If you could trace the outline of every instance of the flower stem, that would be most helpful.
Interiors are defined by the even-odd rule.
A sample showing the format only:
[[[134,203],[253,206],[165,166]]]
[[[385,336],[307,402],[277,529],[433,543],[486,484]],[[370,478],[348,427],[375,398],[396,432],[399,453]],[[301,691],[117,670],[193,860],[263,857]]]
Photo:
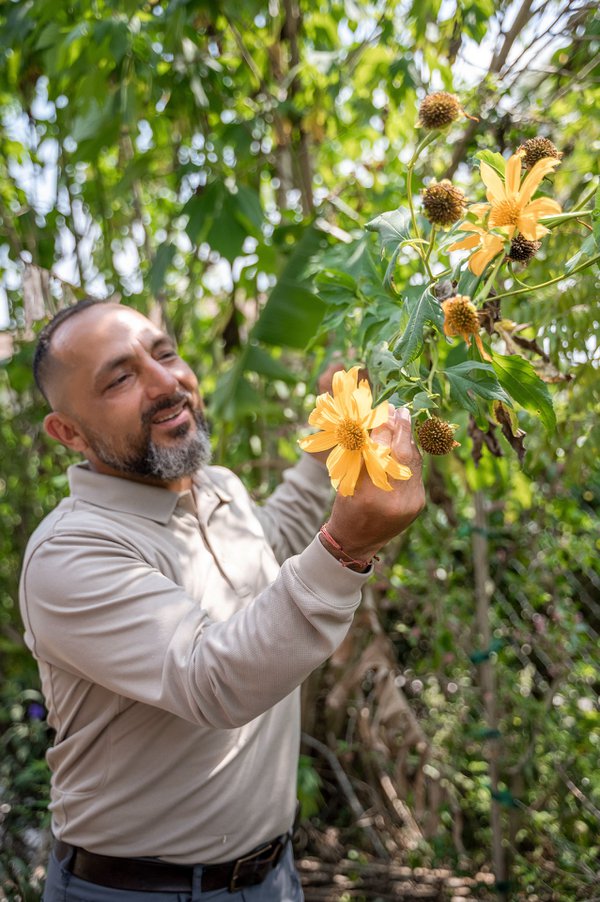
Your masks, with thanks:
[[[519,295],[528,292],[533,292],[539,289],[544,288],[557,283],[592,265],[600,260],[600,254],[597,254],[576,267],[568,273],[564,273],[559,276],[545,282],[535,285],[506,292],[496,295],[496,299]]]
[[[492,270],[487,280],[484,285],[482,292],[477,296],[477,300],[481,302],[485,301],[489,295],[501,265],[504,260],[504,253],[500,253],[498,260],[494,265]]]
[[[598,185],[594,179],[594,183],[590,190],[586,193],[583,196],[575,205],[574,211],[580,211],[595,195]]]
[[[437,371],[438,355],[437,346],[435,342],[432,342],[431,347],[431,365],[427,381],[426,389],[429,396],[433,396],[433,381]]]
[[[418,227],[413,203],[412,190],[412,178],[414,167],[424,149],[436,138],[436,132],[430,132],[417,146],[412,157],[407,165],[407,179],[406,184],[407,196],[407,200],[410,212],[412,225],[416,239],[420,241],[420,235]],[[431,272],[422,254],[420,255],[431,277]]]

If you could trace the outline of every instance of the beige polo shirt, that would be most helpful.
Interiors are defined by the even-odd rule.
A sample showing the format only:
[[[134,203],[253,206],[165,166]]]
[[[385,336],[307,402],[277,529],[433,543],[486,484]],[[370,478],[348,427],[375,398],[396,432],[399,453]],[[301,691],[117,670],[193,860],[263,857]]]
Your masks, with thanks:
[[[159,856],[178,863],[229,861],[288,829],[294,814],[299,733],[299,683],[336,648],[349,628],[366,576],[341,567],[315,537],[331,492],[325,467],[307,455],[284,475],[283,483],[261,509],[253,503],[238,478],[225,468],[209,467],[197,472],[193,492],[177,493],[125,479],[98,474],[84,464],[69,469],[71,493],[39,526],[27,546],[21,581],[21,607],[27,643],[38,662],[55,743],[47,755],[52,771],[51,807],[53,832],[57,837],[101,854],[120,856]]]

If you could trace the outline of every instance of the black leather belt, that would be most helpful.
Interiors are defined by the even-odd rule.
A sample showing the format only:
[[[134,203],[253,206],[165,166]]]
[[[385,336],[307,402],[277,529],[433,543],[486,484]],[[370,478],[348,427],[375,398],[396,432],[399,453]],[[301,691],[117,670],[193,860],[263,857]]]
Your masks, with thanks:
[[[194,868],[190,865],[178,865],[151,858],[124,858],[100,855],[78,847],[74,847],[60,840],[55,840],[54,849],[57,858],[70,873],[83,880],[110,888],[125,890],[175,892],[191,892]],[[212,891],[225,888],[231,893],[261,883],[278,862],[290,838],[288,833],[260,846],[234,861],[202,866],[201,891]]]

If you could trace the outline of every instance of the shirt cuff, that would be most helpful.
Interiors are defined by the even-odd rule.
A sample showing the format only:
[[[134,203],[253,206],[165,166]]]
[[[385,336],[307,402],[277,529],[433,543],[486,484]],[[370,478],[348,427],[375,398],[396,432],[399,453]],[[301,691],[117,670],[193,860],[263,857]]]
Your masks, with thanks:
[[[317,596],[325,603],[333,607],[357,607],[361,599],[361,589],[374,570],[372,565],[363,573],[357,572],[341,565],[323,546],[317,535],[309,546],[299,555],[289,560],[289,564],[297,577],[313,595]]]

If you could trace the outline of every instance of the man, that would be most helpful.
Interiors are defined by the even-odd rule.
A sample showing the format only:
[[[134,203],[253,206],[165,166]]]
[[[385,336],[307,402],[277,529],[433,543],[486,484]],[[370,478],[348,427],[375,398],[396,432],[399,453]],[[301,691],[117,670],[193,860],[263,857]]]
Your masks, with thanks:
[[[347,632],[376,552],[415,518],[423,506],[420,459],[411,436],[409,416],[392,415],[385,431],[395,455],[414,470],[413,478],[384,493],[364,478],[353,498],[335,497],[325,537],[317,532],[331,489],[324,464],[307,455],[284,475],[283,483],[262,508],[255,506],[237,478],[223,467],[208,467],[209,445],[197,380],[166,334],[135,310],[112,303],[85,301],[59,314],[40,335],[34,366],[37,381],[52,409],[44,421],[48,434],[86,459],[69,470],[71,493],[37,529],[27,547],[21,581],[21,606],[28,644],[38,661],[55,745],[47,754],[52,772],[51,812],[55,844],[48,871],[44,901],[230,900],[294,902],[303,898],[288,842],[294,817],[299,727],[299,684],[332,653]]]

